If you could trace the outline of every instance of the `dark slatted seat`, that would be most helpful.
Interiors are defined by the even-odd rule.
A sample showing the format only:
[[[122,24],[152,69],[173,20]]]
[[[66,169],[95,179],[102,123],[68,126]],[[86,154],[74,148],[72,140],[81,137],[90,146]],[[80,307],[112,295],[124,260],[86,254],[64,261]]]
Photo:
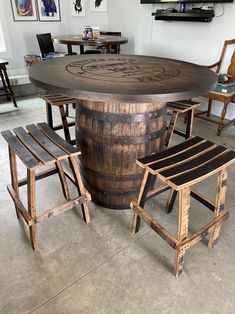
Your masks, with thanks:
[[[72,209],[76,205],[81,205],[86,223],[90,222],[88,202],[91,198],[89,193],[85,189],[83,185],[79,169],[77,157],[80,153],[70,144],[64,140],[57,134],[45,123],[40,123],[37,125],[27,125],[26,129],[22,127],[18,127],[13,130],[15,135],[9,130],[3,131],[2,135],[8,144],[9,148],[9,157],[12,182],[7,188],[14,202],[18,219],[24,219],[29,226],[31,240],[33,248],[37,252],[38,246],[36,224],[41,221]],[[57,173],[58,173],[66,202],[63,204],[48,210],[38,215],[36,214],[35,181]],[[19,181],[17,173],[16,155],[20,159],[27,168],[27,178]],[[27,183],[28,199],[28,212],[20,199],[19,188]],[[66,179],[67,176],[77,187],[78,197],[71,199]],[[66,159],[68,160],[72,171],[72,175],[64,170],[61,161]],[[40,168],[52,164],[56,166],[51,169],[42,172],[38,172]],[[35,173],[37,169],[37,174]]]
[[[39,94],[38,96],[44,100],[45,100],[46,106],[46,110],[47,122],[50,127],[55,131],[62,129],[63,129],[65,138],[66,141],[73,145],[75,144],[75,140],[73,139],[72,141],[70,133],[69,128],[75,125],[75,121],[72,121],[68,122],[67,118],[69,115],[69,106],[72,105],[74,106],[77,102],[77,99],[70,97],[50,92],[47,93]],[[57,125],[54,125],[53,120],[52,107],[55,106],[59,108],[60,115],[61,119],[61,124]]]
[[[224,207],[227,181],[227,167],[235,162],[235,152],[230,150],[224,146],[218,145],[199,137],[195,137],[162,152],[148,156],[137,160],[137,164],[142,167],[145,171],[138,199],[134,199],[131,203],[134,213],[132,228],[133,232],[138,232],[140,225],[140,219],[142,218],[169,244],[176,250],[176,254],[174,270],[174,275],[177,276],[181,273],[186,249],[192,246],[202,239],[202,237],[211,233],[208,245],[211,249],[218,239],[221,224],[228,218],[229,214]],[[168,213],[172,210],[177,194],[179,192],[179,210],[178,237],[176,238],[148,213],[144,208],[146,200],[150,199],[169,189],[170,191],[167,204]],[[190,208],[190,195],[198,201],[214,212],[213,219],[199,230],[190,236],[188,236],[189,206]],[[218,174],[217,193],[215,202],[211,201],[208,197],[197,191],[192,187],[196,184],[208,178],[214,174]],[[156,177],[165,183],[159,187],[153,188]]]
[[[168,148],[173,134],[174,133],[183,137],[186,139],[192,138],[193,120],[195,108],[199,106],[201,104],[200,103],[190,100],[182,100],[180,101],[172,102],[168,102],[167,104],[167,108],[168,110],[173,112],[172,115],[170,122],[167,128],[167,131],[165,141],[165,148]],[[177,118],[179,114],[184,114],[186,118],[185,120],[186,122],[186,131],[179,130],[175,128]]]

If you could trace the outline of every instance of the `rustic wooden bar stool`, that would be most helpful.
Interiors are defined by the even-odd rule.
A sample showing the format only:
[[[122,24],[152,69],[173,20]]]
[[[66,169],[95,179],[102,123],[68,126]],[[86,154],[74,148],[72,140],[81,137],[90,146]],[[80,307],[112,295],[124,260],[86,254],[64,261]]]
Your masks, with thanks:
[[[73,105],[78,101],[74,98],[72,98],[67,96],[61,95],[54,93],[45,93],[43,94],[39,94],[38,96],[44,100],[45,100],[46,106],[46,112],[47,122],[50,127],[55,131],[62,129],[63,129],[65,138],[66,141],[73,145],[75,144],[75,139],[72,140],[71,137],[70,133],[69,128],[75,125],[75,121],[70,122],[69,123],[67,119],[68,115],[68,111],[69,105]],[[59,108],[59,110],[61,118],[61,124],[54,126],[53,120],[52,107],[55,106]]]
[[[195,108],[199,106],[201,104],[200,103],[190,100],[181,100],[183,101],[169,102],[167,104],[167,109],[171,111],[173,111],[171,119],[168,128],[167,126],[167,131],[165,141],[165,148],[168,148],[170,144],[172,137],[173,133],[174,133],[185,138],[186,139],[188,139],[192,137],[193,122],[194,112]],[[186,120],[186,131],[179,130],[175,128],[177,118],[179,114],[184,114],[186,117],[185,122]]]
[[[0,89],[0,96],[6,96],[6,97],[9,102],[12,98],[12,101],[15,107],[17,107],[17,104],[15,98],[14,93],[11,87],[10,81],[7,72],[6,65],[8,65],[8,62],[0,59],[0,77],[2,82],[2,86]]]
[[[224,207],[227,182],[227,167],[235,162],[235,153],[222,146],[217,146],[211,142],[199,137],[195,137],[162,152],[142,158],[137,160],[137,164],[145,170],[144,175],[138,198],[133,200],[131,203],[134,213],[132,225],[132,232],[138,232],[141,218],[173,248],[176,250],[174,273],[176,277],[182,272],[185,250],[192,246],[201,240],[203,236],[211,233],[208,246],[212,248],[217,241],[222,223],[228,218],[229,214]],[[171,190],[170,195],[169,202],[173,206],[175,194],[179,192],[178,236],[176,238],[144,209],[145,201],[167,190]],[[196,232],[189,236],[188,232],[190,199],[190,195],[214,212],[212,220]],[[217,173],[218,175],[216,198],[214,203],[204,195],[193,189],[193,185]],[[153,189],[151,189],[157,177],[165,183],[161,186]]]
[[[9,130],[3,131],[2,135],[8,144],[9,150],[9,157],[11,176],[11,183],[7,188],[15,204],[16,212],[19,221],[23,218],[29,227],[31,241],[34,251],[38,251],[37,229],[36,224],[44,220],[55,216],[71,209],[76,205],[81,205],[85,222],[90,224],[89,208],[88,203],[91,199],[90,195],[84,188],[79,169],[77,156],[80,154],[74,147],[65,141],[57,134],[45,123],[39,123],[38,126],[34,125],[30,125],[26,126],[26,130],[22,127],[14,128],[15,135]],[[36,210],[35,187],[35,181],[46,177],[58,173],[66,202],[63,204],[48,210],[37,216]],[[27,168],[27,178],[18,181],[16,157],[18,156]],[[28,212],[20,199],[19,188],[27,183]],[[71,199],[67,185],[66,176],[76,185],[78,193],[78,197]],[[68,159],[72,171],[72,175],[66,172],[63,168],[61,161]],[[36,174],[36,171],[48,165],[56,165],[51,169]]]

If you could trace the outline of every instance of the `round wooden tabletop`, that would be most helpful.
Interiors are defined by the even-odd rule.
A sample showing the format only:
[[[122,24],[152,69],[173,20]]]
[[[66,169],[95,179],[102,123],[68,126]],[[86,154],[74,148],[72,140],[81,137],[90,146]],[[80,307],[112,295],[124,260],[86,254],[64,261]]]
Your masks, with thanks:
[[[118,36],[102,35],[97,39],[88,40],[84,40],[81,35],[64,35],[66,36],[61,36],[53,37],[54,44],[55,43],[60,44],[75,45],[94,46],[108,46],[117,44],[121,45],[122,44],[126,44],[128,41],[128,39],[124,37]]]
[[[103,54],[101,55],[90,55],[70,56],[44,61],[31,67],[29,73],[29,77],[32,83],[45,90],[52,91],[62,94],[85,100],[139,103],[146,103],[175,101],[190,98],[204,94],[213,89],[217,81],[217,75],[213,72],[205,67],[194,64],[176,60],[156,57],[133,55],[117,55]]]

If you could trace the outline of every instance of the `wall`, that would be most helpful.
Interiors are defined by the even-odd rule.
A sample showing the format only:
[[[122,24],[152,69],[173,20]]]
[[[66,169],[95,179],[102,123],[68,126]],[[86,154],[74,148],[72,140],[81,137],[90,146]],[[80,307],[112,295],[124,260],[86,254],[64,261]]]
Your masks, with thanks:
[[[140,0],[109,0],[108,25],[110,30],[115,30],[122,31],[123,35],[129,38],[129,43],[122,47],[122,52],[129,53],[142,54],[167,57],[206,65],[214,63],[219,57],[224,40],[235,38],[234,20],[235,14],[235,3],[224,4],[224,12],[223,16],[214,18],[211,23],[185,22],[179,22],[155,21],[151,14],[158,8],[162,8],[162,6],[150,4],[140,4]],[[217,4],[215,10],[216,16],[222,13],[223,4]],[[229,115],[235,117],[235,110],[234,106],[230,106],[229,111]],[[213,109],[217,114],[222,105],[218,104]],[[163,5],[169,7],[171,4]],[[176,4],[176,8],[180,5]]]
[[[1,2],[3,1],[5,14],[11,46],[11,54],[3,58],[9,62],[11,68],[21,68],[25,66],[23,57],[27,54],[39,54],[39,49],[36,37],[37,33],[51,32],[52,35],[71,34],[81,34],[85,24],[99,25],[106,30],[107,22],[107,12],[90,12],[89,5],[89,0],[86,0],[86,17],[72,17],[71,15],[69,1],[65,0],[60,0],[61,16],[61,22],[40,22],[36,21],[30,22],[15,22],[13,19],[10,1],[11,0],[0,0]],[[57,45],[55,50],[61,51],[65,51],[66,47],[62,45]]]

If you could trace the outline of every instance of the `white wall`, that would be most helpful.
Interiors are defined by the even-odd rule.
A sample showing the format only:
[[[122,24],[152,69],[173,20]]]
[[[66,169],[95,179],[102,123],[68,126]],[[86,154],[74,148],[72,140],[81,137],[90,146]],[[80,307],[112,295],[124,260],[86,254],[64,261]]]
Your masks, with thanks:
[[[180,22],[174,21],[170,22],[164,21],[155,21],[151,15],[157,8],[161,8],[162,6],[150,4],[140,4],[140,0],[109,0],[108,25],[110,30],[122,31],[123,35],[129,38],[128,45],[122,46],[122,52],[128,53],[143,54],[173,58],[200,64],[208,65],[214,63],[219,57],[224,40],[235,38],[235,3],[224,4],[224,15],[220,17],[214,17],[211,23],[193,22]],[[222,4],[217,4],[215,8],[216,15],[222,14]],[[235,109],[233,104],[228,109],[229,115],[235,117]],[[213,109],[216,114],[221,109],[221,105],[218,102]],[[169,7],[171,4],[163,5]],[[180,5],[176,4],[176,8]]]
[[[24,55],[29,54],[39,54],[39,49],[36,37],[37,33],[51,32],[54,35],[81,34],[85,24],[99,25],[105,30],[107,27],[107,12],[90,12],[89,0],[86,0],[86,17],[72,17],[71,14],[69,1],[65,0],[60,0],[61,16],[61,21],[57,22],[41,22],[37,21],[27,22],[15,22],[13,19],[10,0],[0,0],[3,1],[5,14],[11,46],[11,54],[3,58],[8,61],[11,68],[20,68],[25,66],[24,61]],[[57,45],[55,50],[62,51],[66,51],[66,46],[61,45]]]

